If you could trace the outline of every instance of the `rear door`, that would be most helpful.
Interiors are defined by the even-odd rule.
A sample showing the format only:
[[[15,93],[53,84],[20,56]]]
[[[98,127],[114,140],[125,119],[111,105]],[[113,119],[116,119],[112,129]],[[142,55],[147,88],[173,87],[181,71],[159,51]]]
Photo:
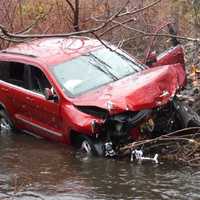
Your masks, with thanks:
[[[6,61],[0,61],[0,102],[3,104],[15,123],[16,124],[20,126],[20,128],[23,128],[23,124],[19,123],[18,122],[18,117],[28,120],[30,119],[30,113],[27,106],[27,102],[25,98],[24,99],[24,95],[27,91],[26,77],[25,75],[26,69],[24,64],[22,63]]]

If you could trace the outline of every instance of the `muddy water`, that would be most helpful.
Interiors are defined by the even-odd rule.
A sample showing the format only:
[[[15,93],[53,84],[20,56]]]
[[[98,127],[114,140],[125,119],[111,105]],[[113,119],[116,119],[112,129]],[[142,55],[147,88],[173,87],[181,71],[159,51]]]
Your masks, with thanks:
[[[186,199],[200,199],[200,170],[187,167],[182,167],[171,164],[165,164],[155,165],[151,164],[139,165],[135,165],[125,161],[117,161],[99,158],[90,158],[85,156],[71,148],[68,148],[62,145],[34,138],[34,137],[22,134],[0,135],[0,200],[8,199],[33,200],[38,200],[42,199],[49,200],[61,200],[110,199]]]

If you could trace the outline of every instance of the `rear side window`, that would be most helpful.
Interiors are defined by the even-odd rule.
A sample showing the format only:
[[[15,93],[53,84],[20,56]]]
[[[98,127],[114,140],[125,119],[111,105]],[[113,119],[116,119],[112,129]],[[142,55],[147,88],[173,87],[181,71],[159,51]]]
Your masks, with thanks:
[[[25,88],[28,86],[26,86],[25,77],[25,65],[23,63],[11,62],[7,62],[1,61],[0,64],[0,80],[2,80],[9,83]]]
[[[29,89],[33,91],[34,92],[42,94],[44,94],[45,87],[46,88],[50,88],[52,87],[45,75],[39,68],[32,66],[28,66],[30,70],[31,74],[30,79],[30,85]]]
[[[52,87],[45,75],[40,69],[34,66],[25,64],[24,63],[12,62],[0,61],[0,80],[4,81],[11,84],[27,89],[40,94],[44,94],[45,87],[46,88],[50,88]]]

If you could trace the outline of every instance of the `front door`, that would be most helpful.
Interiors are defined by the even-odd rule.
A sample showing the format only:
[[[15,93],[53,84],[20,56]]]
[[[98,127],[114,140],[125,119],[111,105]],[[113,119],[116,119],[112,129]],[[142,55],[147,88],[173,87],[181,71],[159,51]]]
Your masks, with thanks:
[[[30,113],[31,117],[31,120],[26,122],[29,126],[29,129],[33,132],[40,135],[40,136],[48,138],[54,140],[62,141],[63,136],[62,133],[62,119],[60,115],[60,107],[59,100],[56,102],[52,100],[53,101],[46,100],[45,96],[44,95],[44,89],[46,88],[50,88],[52,87],[50,83],[43,72],[38,68],[37,67],[28,65],[27,67],[29,68],[27,76],[29,77],[28,80],[28,91],[25,96],[29,109],[28,109]]]

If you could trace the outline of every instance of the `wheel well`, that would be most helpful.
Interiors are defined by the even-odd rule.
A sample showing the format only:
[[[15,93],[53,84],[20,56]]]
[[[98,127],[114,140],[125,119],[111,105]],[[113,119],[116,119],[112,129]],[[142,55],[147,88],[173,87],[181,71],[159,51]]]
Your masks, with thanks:
[[[70,141],[73,146],[77,148],[81,148],[82,143],[84,140],[88,141],[91,147],[92,153],[91,151],[92,155],[101,156],[105,155],[104,154],[104,147],[103,143],[99,140],[89,135],[77,132],[73,130],[70,133]]]
[[[79,133],[73,130],[70,131],[70,137],[69,135],[70,143],[73,145],[71,146],[80,147],[81,143],[80,136],[81,138],[81,133]]]
[[[72,145],[73,146],[74,146],[79,148],[81,146],[82,142],[83,141],[85,137],[87,137],[91,138],[91,136],[81,133],[77,132],[78,131],[71,130],[70,133],[70,137],[69,135],[70,142]]]

